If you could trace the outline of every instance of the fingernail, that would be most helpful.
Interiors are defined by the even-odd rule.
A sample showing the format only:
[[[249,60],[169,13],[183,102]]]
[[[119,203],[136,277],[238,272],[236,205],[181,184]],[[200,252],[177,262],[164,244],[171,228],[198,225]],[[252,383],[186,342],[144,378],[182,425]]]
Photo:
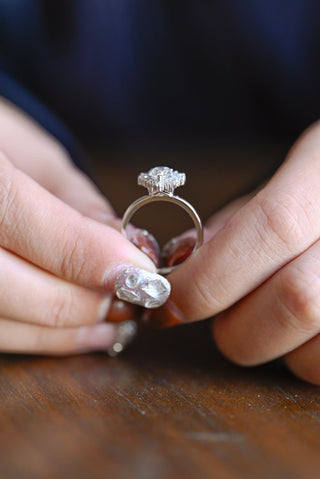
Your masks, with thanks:
[[[115,215],[111,213],[106,213],[103,209],[99,208],[94,209],[96,210],[92,210],[91,209],[89,217],[103,224],[109,224],[115,221]]]
[[[169,300],[165,305],[158,309],[151,311],[148,317],[145,318],[149,324],[153,327],[157,329],[163,329],[171,327],[179,324],[183,324],[185,322],[182,314],[179,310],[174,303]]]
[[[136,306],[130,303],[125,302],[121,300],[114,296],[111,303],[110,308],[108,312],[107,319],[108,322],[121,322],[135,318],[135,312]]]
[[[162,255],[163,261],[166,266],[174,266],[182,263],[189,257],[193,250],[196,242],[195,238],[191,236],[185,236],[187,237],[174,238],[167,243],[166,244],[163,249]]]
[[[111,306],[112,295],[110,294],[109,294],[105,296],[105,297],[101,302],[98,311],[98,322],[101,322],[105,320],[107,316],[107,314]]]
[[[143,229],[131,228],[128,235],[130,241],[144,253],[154,262],[156,266],[159,266],[160,250],[158,243],[154,236],[148,231]]]
[[[148,308],[158,308],[166,302],[170,294],[171,288],[169,281],[159,274],[149,272],[139,268],[133,267],[129,267],[119,273],[115,282],[115,289],[117,297],[122,300]]]
[[[117,326],[110,324],[104,323],[102,324],[98,324],[91,326],[86,326],[79,328],[76,338],[76,345],[77,349],[84,351],[98,351],[105,350],[113,345],[117,337]]]
[[[127,344],[131,342],[135,336],[137,331],[137,324],[133,321],[125,321],[119,325],[116,338],[114,343],[111,347],[107,348],[107,351],[110,356],[114,357],[124,350]]]

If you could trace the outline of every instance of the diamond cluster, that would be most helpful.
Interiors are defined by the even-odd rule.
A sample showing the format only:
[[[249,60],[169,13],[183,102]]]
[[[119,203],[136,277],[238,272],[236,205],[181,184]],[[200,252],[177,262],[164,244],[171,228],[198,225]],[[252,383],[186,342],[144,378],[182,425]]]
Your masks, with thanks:
[[[185,173],[181,173],[168,167],[155,167],[147,172],[140,173],[138,177],[138,184],[147,188],[150,196],[160,195],[167,195],[172,196],[174,192],[174,189],[185,184],[186,178]]]

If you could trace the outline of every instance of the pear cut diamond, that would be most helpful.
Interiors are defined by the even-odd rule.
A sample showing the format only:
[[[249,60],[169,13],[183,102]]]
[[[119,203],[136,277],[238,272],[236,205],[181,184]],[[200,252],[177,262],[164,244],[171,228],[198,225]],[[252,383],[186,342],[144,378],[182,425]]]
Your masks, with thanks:
[[[158,196],[167,195],[172,196],[174,192],[174,189],[185,184],[186,178],[185,173],[181,173],[168,167],[163,166],[161,167],[155,167],[147,172],[140,173],[138,177],[138,184],[147,188],[150,196]]]

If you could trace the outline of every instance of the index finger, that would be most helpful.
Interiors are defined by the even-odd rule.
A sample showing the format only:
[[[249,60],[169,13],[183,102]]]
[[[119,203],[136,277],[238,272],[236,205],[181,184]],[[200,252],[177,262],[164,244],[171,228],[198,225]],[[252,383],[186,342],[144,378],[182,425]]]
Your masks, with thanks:
[[[7,158],[1,154],[0,159],[0,245],[40,267],[66,280],[91,288],[111,289],[114,281],[118,266],[123,264],[136,266],[154,272],[155,267],[151,260],[114,229],[83,216],[75,210],[51,194],[30,178],[20,171],[14,168]]]
[[[319,238],[320,229],[320,126],[317,125],[306,132],[289,153],[287,160],[263,189],[229,219],[223,228],[207,243],[196,252],[179,268],[168,277],[172,285],[171,297],[165,308],[152,314],[155,321],[166,327],[184,321],[204,319],[226,309],[260,285],[284,265],[289,262]]]

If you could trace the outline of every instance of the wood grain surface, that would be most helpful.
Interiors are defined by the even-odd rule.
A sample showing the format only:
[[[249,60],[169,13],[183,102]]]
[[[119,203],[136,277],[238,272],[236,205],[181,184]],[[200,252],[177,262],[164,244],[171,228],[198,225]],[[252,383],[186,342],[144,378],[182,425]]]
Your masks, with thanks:
[[[280,360],[258,368],[242,369],[227,362],[216,349],[210,335],[210,320],[204,322],[159,332],[140,324],[138,337],[121,356],[112,359],[103,354],[58,358],[0,355],[0,478],[78,478],[101,478],[160,479],[164,478],[271,479],[315,479],[319,477],[320,463],[320,389],[306,384],[289,375]],[[211,154],[206,153],[202,166],[188,163],[190,189],[186,193],[203,215],[268,171],[280,154],[271,155],[259,163],[259,149],[244,166],[233,159],[218,168],[210,161]],[[116,204],[119,212],[142,192],[134,187],[136,174],[145,168],[147,157],[133,158],[126,154],[120,169],[119,156],[108,152],[108,166],[102,162],[102,154],[97,155],[96,167],[102,188]],[[151,154],[146,168],[165,163],[175,166],[183,160],[158,161]],[[161,232],[170,236],[172,223],[164,216]]]

